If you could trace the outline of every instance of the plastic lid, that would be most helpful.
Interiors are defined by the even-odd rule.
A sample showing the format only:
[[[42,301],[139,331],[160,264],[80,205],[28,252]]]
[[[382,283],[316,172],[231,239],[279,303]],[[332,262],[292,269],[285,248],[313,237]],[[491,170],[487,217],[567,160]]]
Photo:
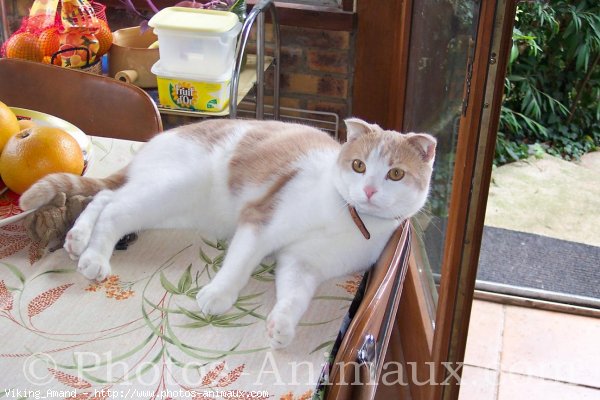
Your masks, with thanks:
[[[169,7],[163,9],[153,16],[147,24],[154,28],[162,29],[181,30],[198,32],[221,33],[227,32],[234,28],[239,22],[237,15],[231,12],[225,11],[197,9],[185,7]]]

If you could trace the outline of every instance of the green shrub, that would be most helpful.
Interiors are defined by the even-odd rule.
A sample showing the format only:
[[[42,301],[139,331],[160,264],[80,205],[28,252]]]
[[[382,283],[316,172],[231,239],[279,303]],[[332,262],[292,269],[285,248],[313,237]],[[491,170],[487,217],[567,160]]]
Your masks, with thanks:
[[[498,165],[524,158],[542,148],[552,155],[560,156],[568,160],[578,158],[583,154],[600,146],[600,2],[596,0],[584,1],[538,0],[519,3],[513,36],[513,42],[505,86],[505,96],[500,119],[495,162]]]

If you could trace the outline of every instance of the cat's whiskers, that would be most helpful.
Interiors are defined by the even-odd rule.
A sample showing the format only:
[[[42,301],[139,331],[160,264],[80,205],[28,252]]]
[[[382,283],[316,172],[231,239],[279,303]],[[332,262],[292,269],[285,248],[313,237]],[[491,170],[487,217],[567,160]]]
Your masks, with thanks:
[[[440,219],[436,219],[434,214],[430,207],[426,206],[420,210],[414,217],[421,216],[428,219],[428,224],[434,228],[438,233],[444,234],[444,231],[438,222]],[[421,222],[422,218],[413,218],[419,223],[419,227],[424,231],[425,229],[421,226]]]

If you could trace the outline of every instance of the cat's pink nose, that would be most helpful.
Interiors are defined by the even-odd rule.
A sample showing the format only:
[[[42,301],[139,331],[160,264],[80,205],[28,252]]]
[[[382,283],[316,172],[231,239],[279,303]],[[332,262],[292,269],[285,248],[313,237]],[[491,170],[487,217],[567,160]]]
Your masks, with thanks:
[[[373,186],[365,186],[364,189],[363,189],[368,199],[370,200],[371,198],[377,191]]]

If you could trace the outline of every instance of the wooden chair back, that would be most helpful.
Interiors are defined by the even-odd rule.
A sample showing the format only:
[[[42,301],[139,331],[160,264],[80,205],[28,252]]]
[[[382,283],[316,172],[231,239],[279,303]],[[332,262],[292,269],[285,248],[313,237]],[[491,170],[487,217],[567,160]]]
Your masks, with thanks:
[[[0,100],[9,106],[29,109],[50,114],[70,122],[89,135],[141,141],[146,141],[163,129],[160,115],[156,105],[150,96],[140,88],[111,78],[67,68],[17,59],[2,58],[0,62]]]

